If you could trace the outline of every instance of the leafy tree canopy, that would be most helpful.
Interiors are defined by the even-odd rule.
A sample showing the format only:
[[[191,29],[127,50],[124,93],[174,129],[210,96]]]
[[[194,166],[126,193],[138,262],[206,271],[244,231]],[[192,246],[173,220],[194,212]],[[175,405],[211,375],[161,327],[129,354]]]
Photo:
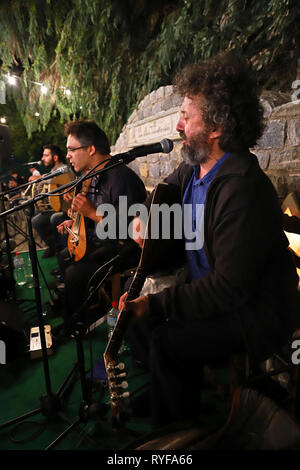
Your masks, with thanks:
[[[300,1],[294,0],[164,0],[1,0],[0,5],[0,55],[1,63],[0,74],[15,73],[20,77],[17,88],[10,93],[20,113],[28,135],[40,129],[45,129],[50,120],[57,118],[62,122],[79,116],[93,118],[107,132],[113,143],[133,109],[144,96],[160,86],[170,84],[175,73],[189,63],[195,63],[211,57],[221,50],[235,49],[251,60],[258,73],[261,85],[269,89],[289,90],[296,74],[296,59],[300,57],[299,40]],[[38,82],[48,87],[48,94],[42,95]],[[39,111],[39,119],[34,115]]]

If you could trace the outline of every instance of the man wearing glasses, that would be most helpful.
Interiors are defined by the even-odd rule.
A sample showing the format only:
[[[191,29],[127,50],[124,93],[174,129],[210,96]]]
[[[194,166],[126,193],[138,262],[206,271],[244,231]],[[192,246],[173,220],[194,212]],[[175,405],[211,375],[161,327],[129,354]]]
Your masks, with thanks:
[[[86,254],[76,262],[71,258],[68,249],[63,250],[59,257],[60,270],[63,274],[65,284],[64,335],[72,333],[72,315],[77,312],[87,296],[86,287],[91,277],[97,269],[126,248],[126,254],[121,260],[122,265],[117,267],[123,269],[134,266],[139,262],[140,250],[132,240],[128,238],[123,240],[108,238],[102,240],[97,237],[96,226],[102,220],[102,215],[97,215],[97,207],[102,204],[111,204],[116,210],[116,226],[119,227],[119,218],[123,216],[127,218],[127,214],[118,214],[119,196],[126,196],[128,206],[137,203],[142,203],[146,197],[146,191],[143,183],[133,170],[123,164],[85,181],[90,183],[87,194],[79,192],[73,198],[70,194],[66,195],[66,199],[72,200],[71,207],[72,211],[83,216],[86,223]],[[99,128],[95,122],[86,120],[68,122],[65,127],[65,134],[67,138],[67,157],[76,173],[85,174],[97,166],[96,170],[104,168],[110,162],[110,147],[106,134]],[[67,234],[73,224],[73,220],[69,219],[60,224],[57,229],[60,234]]]

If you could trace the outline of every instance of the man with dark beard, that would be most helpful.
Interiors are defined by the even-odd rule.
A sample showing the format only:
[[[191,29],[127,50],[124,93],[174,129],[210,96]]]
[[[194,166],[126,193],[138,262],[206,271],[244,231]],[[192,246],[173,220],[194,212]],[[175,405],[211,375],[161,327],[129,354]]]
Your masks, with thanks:
[[[36,213],[32,219],[32,225],[47,246],[45,251],[42,256],[44,259],[55,255],[57,251],[58,238],[56,236],[56,226],[64,220],[69,206],[61,197],[61,210],[55,213],[49,199],[45,198],[38,203],[36,209]],[[43,153],[42,160],[45,167],[50,171],[56,170],[66,165],[66,160],[60,148],[53,144],[48,144],[43,146]],[[39,183],[35,183],[33,187],[33,197],[44,192],[49,192],[52,184],[59,186],[67,183],[73,180],[75,176],[70,168],[69,173],[56,176],[55,178],[46,180]],[[51,219],[55,217],[55,221],[53,223]]]
[[[200,413],[200,389],[203,364],[228,360],[233,353],[247,352],[252,365],[269,357],[289,341],[296,324],[297,275],[288,248],[288,242],[282,230],[282,215],[275,190],[270,181],[260,168],[256,156],[248,152],[262,134],[263,111],[259,99],[258,90],[250,68],[247,63],[230,53],[223,53],[206,63],[185,69],[176,79],[175,86],[183,101],[177,129],[182,139],[182,156],[184,161],[165,181],[181,190],[184,218],[187,208],[191,208],[193,232],[202,234],[203,245],[190,250],[186,239],[186,255],[188,278],[186,283],[167,288],[159,293],[142,296],[126,303],[126,292],[121,298],[119,308],[131,311],[133,320],[128,333],[133,355],[140,364],[150,368],[151,386],[150,392],[152,423],[156,427],[184,420],[196,420]],[[204,223],[198,220],[197,206],[203,207]]]

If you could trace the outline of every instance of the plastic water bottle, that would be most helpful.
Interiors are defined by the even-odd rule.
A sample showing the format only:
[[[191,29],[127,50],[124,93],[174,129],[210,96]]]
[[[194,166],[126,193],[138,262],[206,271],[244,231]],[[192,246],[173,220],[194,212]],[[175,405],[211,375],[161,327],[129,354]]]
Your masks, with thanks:
[[[22,256],[17,251],[14,260],[14,274],[17,285],[21,286],[25,285],[26,282],[24,264],[24,260]]]
[[[108,337],[109,341],[112,335],[119,316],[118,303],[114,301],[112,303],[112,307],[107,314]],[[120,354],[124,351],[124,347],[123,343],[122,343],[118,352]]]

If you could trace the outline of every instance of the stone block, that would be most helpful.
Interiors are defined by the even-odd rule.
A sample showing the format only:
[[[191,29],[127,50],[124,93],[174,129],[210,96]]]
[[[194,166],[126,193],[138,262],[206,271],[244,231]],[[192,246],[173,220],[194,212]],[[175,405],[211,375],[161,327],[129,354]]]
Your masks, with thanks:
[[[149,177],[152,178],[156,179],[158,180],[160,176],[160,168],[159,161],[158,163],[152,164],[152,163],[148,165]]]
[[[274,150],[270,152],[270,161],[268,166],[268,170],[272,170],[281,169],[286,166],[287,166],[287,162],[295,161],[299,160],[299,156],[300,149],[294,148],[284,148],[282,149]]]
[[[137,113],[137,117],[138,119],[136,120],[140,121],[144,119],[144,110],[142,109],[138,109]]]
[[[266,90],[268,91],[263,91],[260,97],[260,101],[263,107],[264,111],[264,117],[268,119],[275,108],[284,104],[290,101],[290,95],[287,93],[278,92],[272,91],[270,91]]]
[[[156,98],[157,100],[162,99],[165,97],[165,87],[161,86],[163,87],[158,88],[156,91]]]
[[[165,87],[165,97],[167,97],[173,94],[173,86],[171,85],[169,85]]]
[[[152,106],[148,106],[144,108],[143,113],[144,119],[152,116]]]
[[[128,119],[128,124],[131,124],[137,121],[138,117],[137,114],[137,110],[134,110]]]
[[[172,96],[167,96],[169,97],[166,97],[162,103],[162,110],[166,111],[167,110],[173,107],[173,105]]]
[[[172,97],[172,106],[174,107],[178,107],[176,106],[180,107],[182,103],[183,99],[180,95],[176,94],[173,94]]]
[[[260,166],[262,170],[266,170],[268,167],[270,159],[270,155],[269,151],[265,151],[257,149],[253,149],[250,151],[255,154],[258,160]]]
[[[148,177],[148,165],[145,163],[141,163],[143,164],[139,164],[138,167],[139,173],[141,177],[146,178]]]
[[[157,100],[157,91],[155,90],[151,92],[149,96],[150,102],[153,103]]]
[[[159,101],[155,103],[152,106],[152,115],[155,115],[162,111],[162,101]]]
[[[146,157],[148,165],[149,164],[154,163],[155,163],[159,162],[160,158],[159,154],[150,154]]]
[[[165,177],[169,175],[173,170],[173,166],[170,160],[162,159],[160,166],[160,172],[161,176]]]
[[[296,146],[300,146],[300,118],[298,119],[291,119],[288,121],[287,132],[287,141],[289,145]]]
[[[277,120],[272,120],[267,123],[265,130],[262,136],[257,143],[259,148],[262,149],[280,148],[284,145],[285,137],[285,122],[282,118]]]
[[[290,102],[277,107],[274,109],[271,115],[271,119],[275,119],[285,117],[283,118],[288,118],[296,116],[300,117],[300,100],[297,101],[291,102]]]

